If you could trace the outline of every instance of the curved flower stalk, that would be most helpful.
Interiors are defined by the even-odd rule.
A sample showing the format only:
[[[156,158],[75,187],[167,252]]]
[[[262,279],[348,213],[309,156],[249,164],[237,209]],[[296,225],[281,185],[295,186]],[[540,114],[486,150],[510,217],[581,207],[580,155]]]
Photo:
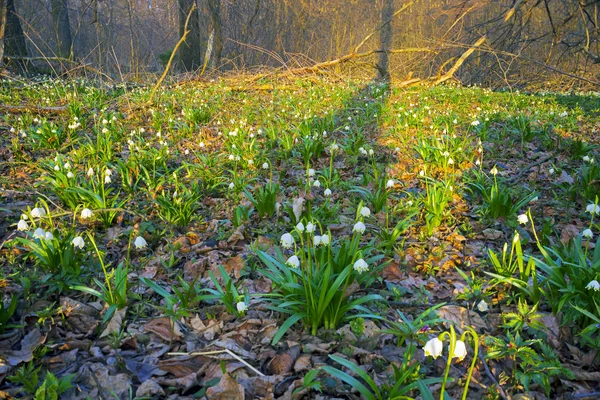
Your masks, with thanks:
[[[448,348],[448,357],[442,383],[440,394],[440,400],[445,400],[445,390],[452,359],[457,358],[460,363],[468,354],[465,341],[470,337],[472,339],[474,352],[472,361],[468,371],[462,396],[462,400],[465,400],[469,389],[469,385],[475,365],[477,361],[479,348],[479,337],[473,328],[467,327],[458,340],[455,330],[452,324],[448,332],[442,332],[439,336],[429,340],[423,348],[425,355],[433,357],[434,359],[441,355],[443,351],[443,343],[446,339],[449,343]]]

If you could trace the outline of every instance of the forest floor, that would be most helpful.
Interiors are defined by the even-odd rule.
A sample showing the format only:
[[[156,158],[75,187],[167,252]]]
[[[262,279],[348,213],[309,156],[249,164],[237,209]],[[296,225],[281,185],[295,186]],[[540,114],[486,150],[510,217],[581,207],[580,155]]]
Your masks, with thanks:
[[[151,87],[107,88],[85,80],[6,80],[0,83],[0,223],[0,398],[185,398],[238,399],[362,398],[579,399],[600,397],[600,210],[600,100],[597,93],[524,93],[455,86],[396,88],[385,83],[312,77],[277,80],[268,78],[183,82],[159,90],[153,102],[149,102]]]

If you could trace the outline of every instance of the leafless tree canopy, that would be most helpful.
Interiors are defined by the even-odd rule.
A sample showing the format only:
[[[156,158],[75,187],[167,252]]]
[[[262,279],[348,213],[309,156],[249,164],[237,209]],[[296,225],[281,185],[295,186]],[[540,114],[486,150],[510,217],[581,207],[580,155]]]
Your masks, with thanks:
[[[353,54],[359,45],[361,52],[371,52],[367,57],[347,57],[348,62],[335,64],[336,68],[363,72],[388,62],[392,76],[401,78],[442,76],[469,49],[477,45],[454,75],[466,83],[483,83],[562,79],[584,77],[589,82],[599,81],[600,48],[599,43],[600,25],[599,16],[600,0],[253,0],[0,0],[0,22],[4,21],[4,39],[0,27],[0,55],[2,46],[7,59],[31,59],[39,67],[44,65],[43,58],[65,60],[86,64],[113,76],[128,76],[149,72],[161,72],[173,48],[183,34],[183,24],[192,6],[197,6],[190,19],[189,34],[177,55],[176,70],[200,71],[206,61],[208,68],[222,71],[255,68],[267,66],[287,70],[304,67]],[[381,24],[390,16],[394,16],[389,24]]]

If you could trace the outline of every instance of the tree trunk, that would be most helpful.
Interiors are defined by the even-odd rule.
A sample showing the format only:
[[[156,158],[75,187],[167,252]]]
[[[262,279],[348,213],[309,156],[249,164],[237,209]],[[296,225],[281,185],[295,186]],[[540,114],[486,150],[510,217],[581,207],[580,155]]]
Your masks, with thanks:
[[[58,56],[70,59],[72,58],[72,40],[69,17],[68,13],[67,0],[50,0],[52,18],[57,41],[57,54]]]
[[[179,59],[184,70],[192,71],[201,67],[202,63],[201,45],[200,41],[199,26],[199,14],[197,8],[191,14],[188,26],[189,33],[186,39],[185,43],[183,43],[179,51]],[[196,0],[178,0],[179,12],[179,38],[183,37],[185,29],[184,28],[187,17],[190,11],[195,4]]]
[[[394,0],[385,0],[383,6],[381,16],[382,26],[380,32],[380,49],[386,50],[391,48],[392,34],[392,19],[394,15]],[[391,77],[389,63],[389,55],[387,51],[382,51],[380,54],[379,61],[377,66],[378,72],[378,78],[389,81]]]
[[[7,13],[6,18],[4,51],[7,56],[27,57],[28,53],[26,45],[25,38],[20,21],[20,17],[16,14],[15,0],[6,0],[6,7]]]
[[[210,12],[212,25],[215,32],[214,41],[214,56],[212,64],[214,68],[220,65],[224,43],[222,30],[221,11],[221,7],[220,0],[208,0],[208,5]]]
[[[3,65],[4,47],[4,38],[6,22],[6,15],[7,11],[6,4],[6,0],[0,0],[0,68],[1,70]]]

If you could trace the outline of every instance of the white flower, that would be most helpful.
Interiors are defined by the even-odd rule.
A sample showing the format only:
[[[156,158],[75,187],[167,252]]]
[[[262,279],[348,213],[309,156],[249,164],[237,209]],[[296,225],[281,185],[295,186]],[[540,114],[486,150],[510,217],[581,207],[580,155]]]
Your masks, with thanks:
[[[600,291],[600,283],[596,280],[592,280],[585,288],[589,290]]]
[[[112,182],[112,181],[109,175],[106,175],[104,181],[105,184],[108,184]]]
[[[488,304],[483,300],[482,300],[478,303],[477,307],[480,312],[487,312],[489,309]]]
[[[591,229],[585,229],[582,233],[582,237],[589,238],[587,239],[592,239],[593,237],[593,233]]]
[[[306,231],[309,233],[313,233],[315,229],[315,225],[311,222],[309,222],[306,226]]]
[[[436,337],[428,341],[424,347],[423,348],[426,357],[427,356],[432,356],[434,359],[441,355],[443,350],[443,342]]]
[[[61,168],[57,165],[55,165],[54,168],[55,171],[59,171],[60,169]]]
[[[309,169],[308,172],[308,176],[311,177],[315,175],[315,170],[313,169]]]
[[[67,161],[64,165],[65,170],[66,169],[70,169],[71,167],[71,166]]]
[[[313,238],[313,244],[316,248],[318,246],[322,243],[322,239],[321,236],[315,235]]]
[[[589,204],[586,208],[586,211],[593,214],[600,214],[600,205],[593,204]]]
[[[339,148],[339,147],[336,143],[332,143],[334,144],[331,144],[330,148],[331,152],[334,152],[338,150]]]
[[[300,266],[300,262],[299,258],[295,255],[292,256],[287,259],[286,264],[293,268],[297,268]]]
[[[325,234],[321,236],[321,244],[326,246],[327,245],[330,243],[330,238],[328,234]]]
[[[44,237],[46,241],[52,240],[54,237],[52,233],[48,231],[46,232],[45,233],[45,237]]]
[[[77,236],[72,240],[72,244],[76,247],[83,249],[83,248],[85,244],[83,239],[81,236]]]
[[[473,126],[477,126],[481,123],[477,120],[474,121],[470,124]]]
[[[318,188],[319,186],[320,188],[321,184],[319,180],[315,180],[313,184],[313,186]]]
[[[137,249],[139,249],[143,248],[147,246],[147,242],[143,237],[139,236],[138,235],[134,241],[134,244]]]
[[[106,168],[105,173],[106,176],[110,176],[112,175],[112,171],[108,168]]]
[[[496,175],[498,174],[498,171],[495,165],[490,171],[491,174],[495,176]]]
[[[327,187],[324,191],[324,196],[328,197],[332,195],[332,191],[328,188]]]
[[[394,187],[395,183],[396,182],[392,179],[391,179],[389,180],[388,180],[386,184],[386,188],[390,188]]]
[[[72,179],[73,178],[76,176],[70,171],[67,173],[67,177]]]
[[[290,233],[286,233],[281,236],[281,245],[285,248],[291,248],[291,247],[294,243],[294,239],[292,235]]]
[[[552,174],[550,175],[554,174],[555,171],[554,168],[551,168],[548,170],[549,174]]]
[[[267,169],[269,168],[269,164],[266,162],[264,163],[263,163],[262,167],[263,169]]]
[[[369,149],[368,154],[371,156],[375,155],[374,154],[374,150],[373,149]]]
[[[367,207],[362,207],[359,212],[361,216],[366,217],[368,217],[370,214],[371,213],[369,208]]]
[[[244,301],[240,302],[238,302],[236,306],[238,312],[241,313],[242,313],[249,309],[248,308]]]
[[[94,172],[93,168],[90,167],[87,172],[86,175],[91,178],[93,175],[94,177]]]
[[[86,208],[84,208],[81,213],[81,217],[82,219],[86,219],[92,217],[93,213],[90,209]]]
[[[448,162],[447,160],[448,165],[452,165],[454,164],[454,160],[452,158],[448,158]]]
[[[42,228],[38,228],[34,231],[33,236],[36,238],[41,239],[45,237],[45,232]]]
[[[232,181],[229,185],[229,189],[234,189],[235,185]]]
[[[44,208],[38,207],[40,208],[36,208],[32,209],[31,214],[32,217],[37,218],[42,217],[46,215],[46,212]]]
[[[590,157],[586,155],[586,156],[583,157],[583,161],[585,162],[589,162],[590,161]]]
[[[517,219],[518,219],[519,224],[527,224],[529,220],[527,214],[520,214]]]
[[[300,222],[296,225],[296,229],[300,232],[304,232],[305,228],[304,224],[301,222]]]
[[[368,264],[361,258],[354,263],[353,268],[356,271],[360,274],[361,274],[364,272],[368,271]]]
[[[458,358],[458,361],[461,361],[466,357],[467,353],[465,342],[461,340],[457,340],[455,344],[454,352],[452,356],[452,358]]]
[[[362,221],[359,221],[354,225],[353,230],[355,232],[361,233],[361,234],[365,232],[366,228],[366,227]]]
[[[28,223],[25,220],[21,219],[18,223],[17,225],[17,229],[20,231],[24,231],[30,228],[29,227]]]

